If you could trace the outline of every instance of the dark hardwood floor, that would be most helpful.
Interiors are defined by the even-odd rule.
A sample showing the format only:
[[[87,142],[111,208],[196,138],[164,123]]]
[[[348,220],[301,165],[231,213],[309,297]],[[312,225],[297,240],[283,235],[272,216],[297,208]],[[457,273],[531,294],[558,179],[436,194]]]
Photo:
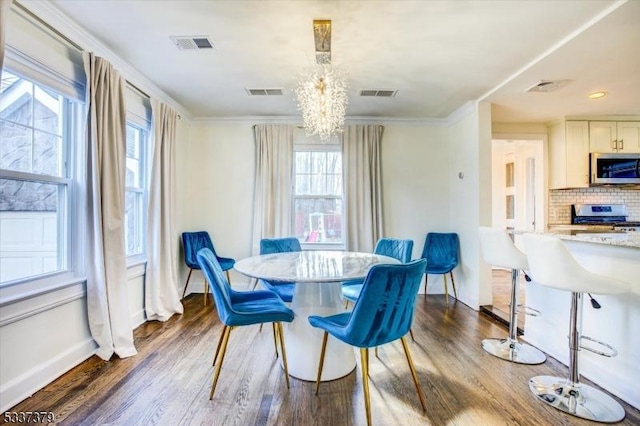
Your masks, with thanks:
[[[355,371],[344,378],[321,384],[319,397],[314,396],[314,383],[291,379],[291,389],[286,388],[282,371],[275,357],[271,329],[265,327],[261,333],[258,326],[242,327],[231,332],[228,350],[214,399],[210,401],[208,397],[213,371],[212,356],[221,328],[211,302],[203,306],[202,295],[190,295],[185,300],[185,313],[164,323],[154,322],[145,323],[134,332],[138,356],[105,362],[94,356],[9,411],[50,411],[56,414],[56,423],[68,425],[336,425],[366,425],[360,370]],[[502,326],[459,302],[446,307],[443,296],[418,296],[413,328],[415,343],[407,337],[427,404],[427,411],[422,411],[400,343],[396,342],[379,348],[379,360],[372,355],[370,363],[372,417],[374,425],[591,425],[595,424],[562,413],[534,399],[528,388],[527,380],[534,375],[567,375],[567,368],[552,358],[542,365],[532,366],[513,364],[491,356],[481,349],[480,342],[484,337],[505,337],[506,331]],[[623,425],[640,425],[640,411],[622,402],[627,414]]]

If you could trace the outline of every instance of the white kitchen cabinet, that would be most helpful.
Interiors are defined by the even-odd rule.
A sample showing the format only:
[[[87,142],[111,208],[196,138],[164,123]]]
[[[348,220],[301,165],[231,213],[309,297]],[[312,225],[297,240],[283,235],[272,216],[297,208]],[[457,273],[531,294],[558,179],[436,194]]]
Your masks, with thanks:
[[[589,123],[590,131],[590,152],[609,153],[640,153],[640,122],[634,121],[621,122],[609,121],[592,121]]]
[[[581,188],[589,186],[589,121],[564,121],[550,126],[549,131],[549,177],[550,189]]]

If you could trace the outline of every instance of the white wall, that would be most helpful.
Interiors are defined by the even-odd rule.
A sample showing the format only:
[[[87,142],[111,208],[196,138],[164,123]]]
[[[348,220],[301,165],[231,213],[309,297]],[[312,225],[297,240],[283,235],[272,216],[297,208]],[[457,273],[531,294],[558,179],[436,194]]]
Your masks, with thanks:
[[[251,255],[251,228],[253,221],[253,200],[255,157],[255,147],[252,126],[248,124],[223,124],[211,122],[191,125],[184,166],[188,171],[183,171],[189,182],[186,186],[188,211],[180,231],[206,230],[211,234],[216,249],[221,256],[229,256],[238,259]],[[385,125],[381,150],[385,225],[385,236],[414,239],[413,258],[420,257],[426,233],[430,231],[445,231],[449,229],[449,191],[447,182],[443,177],[448,171],[449,151],[447,147],[448,129],[441,125],[423,126]],[[188,292],[201,292],[204,287],[203,278],[199,271],[193,271]],[[248,278],[232,272],[231,280],[234,285],[249,285]],[[442,293],[442,286],[435,277],[429,287],[429,292]],[[184,284],[188,271],[186,267],[181,268],[181,279]]]
[[[461,247],[460,264],[454,273],[460,301],[477,310],[480,305],[491,304],[492,298],[490,268],[481,259],[478,236],[478,226],[491,226],[491,129],[490,106],[487,102],[465,106],[470,112],[463,114],[463,118],[449,128],[449,147],[451,160],[448,165],[447,178],[450,184],[450,225],[453,231],[459,234]]]

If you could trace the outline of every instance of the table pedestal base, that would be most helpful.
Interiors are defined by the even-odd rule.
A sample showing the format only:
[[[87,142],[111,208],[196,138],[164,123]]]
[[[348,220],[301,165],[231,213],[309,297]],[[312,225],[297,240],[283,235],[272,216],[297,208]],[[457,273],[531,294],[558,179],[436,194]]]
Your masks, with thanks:
[[[307,318],[311,315],[326,316],[344,312],[344,303],[341,297],[341,282],[331,282],[329,283],[297,283],[291,307],[295,313],[295,318],[293,322],[285,324],[285,342],[287,354],[288,367],[290,376],[307,381],[316,381],[323,336],[324,331],[310,326]],[[348,375],[357,365],[352,347],[336,339],[329,334],[321,381],[327,381],[337,379]]]

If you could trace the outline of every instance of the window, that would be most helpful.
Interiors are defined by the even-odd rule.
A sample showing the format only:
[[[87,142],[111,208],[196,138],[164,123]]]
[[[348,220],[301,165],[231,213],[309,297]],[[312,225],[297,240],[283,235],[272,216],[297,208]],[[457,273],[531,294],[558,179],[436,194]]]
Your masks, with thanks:
[[[342,222],[343,208],[342,170],[342,160],[339,145],[327,145],[296,146],[294,154],[294,185],[293,206],[294,234],[304,245],[313,246],[327,245],[344,247]]]
[[[71,204],[73,188],[71,161],[71,141],[75,134],[76,118],[81,105],[50,88],[20,76],[4,68],[0,90],[0,284],[70,269],[70,258]]]
[[[126,132],[126,172],[125,195],[125,234],[126,256],[140,255],[144,254],[145,233],[146,223],[146,193],[145,176],[146,172],[145,163],[145,152],[147,136],[147,132],[141,128],[131,123],[127,123]]]

